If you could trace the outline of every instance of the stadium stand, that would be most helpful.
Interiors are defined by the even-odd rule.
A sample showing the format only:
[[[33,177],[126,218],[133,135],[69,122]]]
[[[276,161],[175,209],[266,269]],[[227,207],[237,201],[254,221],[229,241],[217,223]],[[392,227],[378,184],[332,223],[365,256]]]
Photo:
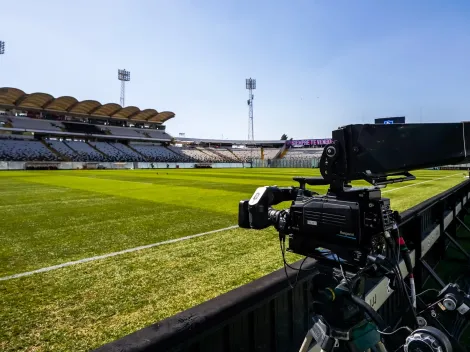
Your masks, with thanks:
[[[153,129],[143,129],[142,132],[145,135],[143,136],[148,136],[148,138],[153,138],[162,140],[166,140],[170,141],[172,138],[171,136],[164,131],[157,130]]]
[[[195,148],[187,147],[169,147],[169,149],[181,155],[185,156],[190,160],[192,160],[202,162],[209,161],[210,159],[208,155],[199,150]]]
[[[259,148],[235,148],[231,150],[236,156],[238,159],[244,162],[248,162],[249,160],[256,159],[254,158],[259,159],[261,156],[261,149]]]
[[[214,151],[209,148],[198,147],[197,150],[201,151],[204,155],[205,161],[218,162],[224,162],[228,161],[226,158],[221,155],[219,155]]]
[[[164,146],[147,143],[143,144],[135,143],[131,143],[131,147],[143,155],[146,156],[149,161],[160,162],[190,162],[194,160],[173,151],[171,147],[165,148]]]
[[[109,131],[110,134],[118,136],[122,136],[135,137],[145,138],[145,136],[141,131],[141,130],[128,127],[105,126],[104,126],[100,127],[104,132]]]
[[[278,153],[280,149],[278,148],[264,148],[264,159],[274,159]]]
[[[69,147],[76,151],[79,156],[78,160],[83,161],[96,161],[94,162],[106,161],[106,160],[105,156],[94,149],[88,144],[86,142],[78,141],[68,141],[64,143]]]
[[[143,155],[139,154],[135,151],[133,150],[129,147],[124,144],[120,143],[109,143],[111,146],[117,149],[123,153],[131,158],[131,161],[146,161],[146,158],[143,157]]]
[[[221,156],[225,161],[232,162],[237,162],[239,161],[234,154],[227,149],[223,148],[215,148],[209,147],[207,149]]]
[[[81,157],[80,154],[79,154],[65,143],[61,141],[57,140],[49,140],[45,142],[49,145],[49,146],[55,150],[65,158],[71,161],[80,161]]]
[[[0,139],[0,160],[7,161],[56,161],[58,160],[57,156],[50,151],[46,146],[39,141],[31,140],[20,140]]]
[[[102,104],[95,100],[78,101],[75,97],[63,96],[56,98],[49,94],[43,93],[28,94],[16,88],[0,88],[0,138],[5,139],[0,146],[0,160],[13,161],[51,161],[56,160],[90,162],[194,162],[198,163],[229,162],[244,162],[261,158],[261,150],[260,146],[264,146],[264,159],[274,159],[285,142],[280,140],[252,141],[245,140],[174,138],[166,132],[163,123],[176,115],[170,111],[159,112],[153,109],[141,110],[134,106],[123,107],[114,103]],[[232,146],[249,146],[242,149]],[[287,157],[297,157],[294,152]],[[14,138],[24,138],[19,141]]]
[[[60,122],[41,119],[35,119],[15,117],[9,117],[13,128],[27,129],[32,130],[55,131],[61,131],[63,127]]]
[[[139,160],[133,160],[133,158],[115,147],[111,144],[106,142],[89,142],[90,145],[105,155],[105,160],[111,162],[120,162],[127,161],[125,162],[137,161],[141,161]]]
[[[284,157],[284,159],[311,159],[317,157],[321,157],[322,151],[323,153],[323,148],[291,148],[289,149],[288,149],[287,153]]]

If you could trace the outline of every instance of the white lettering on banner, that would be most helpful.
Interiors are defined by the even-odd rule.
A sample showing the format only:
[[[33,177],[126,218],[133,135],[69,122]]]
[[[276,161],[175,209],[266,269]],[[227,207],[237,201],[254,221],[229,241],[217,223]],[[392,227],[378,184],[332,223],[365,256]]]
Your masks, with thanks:
[[[332,139],[307,139],[305,140],[295,140],[289,141],[289,143],[288,144],[292,146],[305,146],[324,145],[330,144],[332,143]]]

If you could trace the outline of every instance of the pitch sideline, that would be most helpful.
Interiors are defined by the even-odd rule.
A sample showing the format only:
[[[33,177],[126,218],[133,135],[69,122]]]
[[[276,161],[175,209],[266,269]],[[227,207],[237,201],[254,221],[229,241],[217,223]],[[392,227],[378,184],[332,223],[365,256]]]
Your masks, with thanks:
[[[155,243],[141,246],[119,251],[73,261],[68,262],[52,266],[46,267],[31,271],[2,277],[0,277],[0,281],[5,281],[13,279],[50,271],[70,266],[112,257],[141,250],[155,247],[167,244],[175,243],[180,241],[187,240],[211,234],[238,228],[238,224],[224,228],[210,231],[202,233],[178,238]],[[386,193],[401,189],[418,185],[459,175],[461,173],[458,173],[447,176],[433,179],[395,188],[383,192],[381,193]]]

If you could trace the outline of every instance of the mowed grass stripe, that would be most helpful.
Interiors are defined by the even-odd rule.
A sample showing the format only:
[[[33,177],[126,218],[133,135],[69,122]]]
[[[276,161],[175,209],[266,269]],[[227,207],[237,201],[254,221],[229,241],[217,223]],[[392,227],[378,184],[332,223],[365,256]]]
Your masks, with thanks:
[[[146,201],[93,193],[80,190],[70,189],[66,195],[62,194],[56,199],[52,192],[49,198],[42,193],[33,203],[39,203],[42,198],[46,200],[41,206],[20,208],[16,205],[17,212],[11,209],[0,213],[0,239],[2,243],[0,250],[0,276],[36,269],[65,262],[148,244],[229,226],[235,224],[232,216],[213,210],[210,214],[205,210],[185,207],[183,202],[178,206],[160,203],[155,200]],[[37,184],[37,187],[48,189],[48,185]],[[90,202],[83,202],[82,198],[89,198]],[[81,199],[77,202],[73,201],[77,197]],[[27,201],[32,199],[31,193]]]
[[[193,239],[203,236],[216,233],[233,229],[239,227],[236,225],[225,228],[216,230],[214,230],[203,233],[178,238],[164,241],[143,246],[137,247],[132,248],[117,252],[113,252],[98,256],[87,258],[82,259],[53,266],[39,269],[33,271],[16,274],[4,277],[0,277],[0,281],[4,281],[23,277],[28,276],[35,274],[47,272],[54,270],[63,268],[74,265],[87,263],[93,261],[100,260],[116,256],[151,248],[169,244],[174,243],[181,241]]]

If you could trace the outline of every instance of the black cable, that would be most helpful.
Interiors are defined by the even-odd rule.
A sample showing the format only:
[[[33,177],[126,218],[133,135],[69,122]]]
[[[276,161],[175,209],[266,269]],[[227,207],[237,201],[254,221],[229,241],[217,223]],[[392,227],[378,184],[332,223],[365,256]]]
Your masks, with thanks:
[[[284,243],[284,247],[281,239],[280,242],[280,247],[283,260],[285,266],[289,267],[291,270],[298,271],[313,271],[318,269],[316,267],[308,269],[301,269],[301,265],[299,268],[296,268],[287,263],[286,259],[285,258],[285,241]],[[308,256],[304,258],[304,262],[308,257]]]
[[[394,270],[395,274],[398,274],[398,278],[399,286],[401,286],[402,294],[402,295],[406,296],[406,299],[409,305],[411,311],[413,315],[416,326],[419,326],[417,319],[417,315],[412,303],[410,296],[405,286],[404,278],[403,277],[400,270],[398,258],[395,255],[395,253],[393,253],[395,258],[396,264],[390,263],[396,270]],[[387,261],[389,261],[388,258]]]
[[[371,318],[375,323],[379,329],[380,331],[384,331],[388,329],[388,327],[381,316],[368,304],[362,299],[358,297],[351,293],[351,298],[354,303],[362,310],[370,316]]]
[[[349,278],[347,278],[342,265],[339,258],[336,254],[333,254],[339,265],[341,273],[343,277],[346,282],[346,286],[347,285],[349,290],[351,294],[353,294],[352,289],[352,288],[348,279]]]
[[[286,279],[291,289],[294,289],[298,282],[299,276],[301,271],[310,271],[318,269],[316,268],[306,269],[302,269],[302,267],[308,257],[306,255],[302,261],[299,267],[300,268],[295,268],[289,265],[286,260],[285,257],[285,241],[283,247],[283,241],[281,237],[280,238],[280,247],[284,265],[283,264],[285,275],[286,275]],[[288,267],[292,270],[297,271],[296,279],[295,280],[294,284],[292,284],[289,278],[287,271],[287,267]]]

